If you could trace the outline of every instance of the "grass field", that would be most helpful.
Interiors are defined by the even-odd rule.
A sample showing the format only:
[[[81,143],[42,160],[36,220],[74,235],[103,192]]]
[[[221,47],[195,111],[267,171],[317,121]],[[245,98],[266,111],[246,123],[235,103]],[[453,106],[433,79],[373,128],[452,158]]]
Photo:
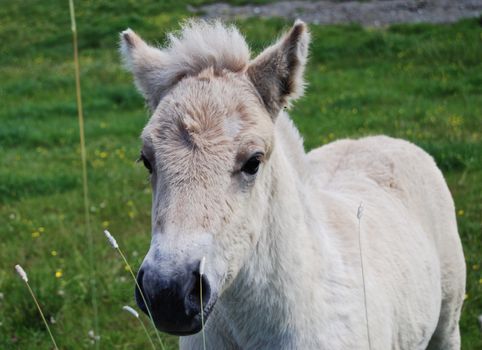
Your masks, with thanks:
[[[93,327],[89,274],[88,248],[83,215],[81,172],[70,23],[67,1],[1,1],[0,24],[0,221],[0,349],[50,349],[49,338],[25,287],[12,268],[17,262],[23,265],[46,313],[58,343],[65,350],[92,347],[88,333]],[[445,175],[455,199],[460,233],[463,241],[468,270],[466,299],[461,324],[464,349],[482,349],[482,337],[477,325],[477,315],[482,314],[481,234],[482,192],[482,20],[467,20],[451,25],[398,25],[385,29],[365,29],[355,25],[319,27],[311,26],[313,41],[308,76],[309,86],[306,96],[295,105],[291,114],[305,138],[307,150],[339,138],[382,133],[411,140],[432,154]],[[125,303],[134,306],[133,284],[121,261],[101,233],[106,227],[115,235],[134,267],[139,266],[150,242],[150,191],[145,170],[135,162],[140,149],[139,134],[148,116],[128,74],[122,70],[117,51],[118,32],[129,26],[148,39],[162,43],[166,31],[176,29],[178,21],[188,16],[184,1],[165,0],[160,4],[138,1],[119,0],[115,2],[99,1],[77,1],[80,58],[87,147],[90,202],[97,279],[101,349],[143,349],[150,346],[137,321],[120,309]],[[257,52],[289,25],[281,20],[247,20],[237,23]],[[177,338],[164,336],[170,350],[177,347]]]

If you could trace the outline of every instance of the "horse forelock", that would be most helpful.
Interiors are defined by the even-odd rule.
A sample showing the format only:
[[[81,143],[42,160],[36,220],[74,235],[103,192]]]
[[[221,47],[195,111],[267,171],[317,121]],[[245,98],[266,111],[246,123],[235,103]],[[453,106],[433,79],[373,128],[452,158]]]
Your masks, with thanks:
[[[180,31],[171,33],[167,35],[168,40],[167,44],[162,50],[165,56],[165,65],[163,71],[163,75],[173,78],[167,80],[175,80],[185,76],[191,76],[196,75],[208,68],[212,68],[216,72],[221,72],[225,70],[233,72],[240,72],[246,69],[250,59],[250,53],[249,48],[244,38],[235,27],[226,25],[219,21],[189,20],[184,23]]]

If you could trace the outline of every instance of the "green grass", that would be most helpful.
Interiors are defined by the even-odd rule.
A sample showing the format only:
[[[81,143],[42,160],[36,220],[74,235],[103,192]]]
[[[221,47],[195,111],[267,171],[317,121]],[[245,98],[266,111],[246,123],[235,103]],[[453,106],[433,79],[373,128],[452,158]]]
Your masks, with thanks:
[[[50,349],[49,337],[23,283],[14,273],[13,266],[18,262],[25,268],[48,319],[52,316],[56,321],[51,327],[60,347],[74,349],[91,347],[87,333],[93,326],[88,280],[89,268],[84,227],[80,160],[68,1],[3,1],[0,17],[0,290],[0,349]],[[476,318],[482,311],[481,239],[482,185],[481,135],[482,117],[482,28],[479,20],[468,20],[450,25],[399,25],[384,29],[364,29],[358,26],[312,26],[313,42],[307,77],[310,84],[305,97],[296,104],[291,113],[305,138],[307,149],[341,138],[382,133],[411,140],[431,153],[444,172],[456,202],[460,233],[463,241],[468,269],[467,295],[461,324],[464,349],[481,349],[482,341]],[[162,42],[166,31],[177,29],[177,22],[188,15],[183,1],[164,1],[161,5],[142,1],[119,0],[115,2],[85,1],[77,3],[80,58],[85,120],[92,221],[98,277],[101,349],[142,349],[150,346],[138,322],[120,309],[125,304],[133,305],[133,285],[122,263],[103,237],[104,226],[113,233],[136,269],[140,264],[150,242],[150,191],[145,170],[135,163],[140,147],[139,134],[148,116],[128,74],[121,69],[117,50],[118,32],[130,26],[149,40]],[[257,52],[289,25],[281,20],[248,20],[238,23]],[[177,338],[165,337],[169,349],[177,348]],[[63,275],[55,278],[57,270]]]

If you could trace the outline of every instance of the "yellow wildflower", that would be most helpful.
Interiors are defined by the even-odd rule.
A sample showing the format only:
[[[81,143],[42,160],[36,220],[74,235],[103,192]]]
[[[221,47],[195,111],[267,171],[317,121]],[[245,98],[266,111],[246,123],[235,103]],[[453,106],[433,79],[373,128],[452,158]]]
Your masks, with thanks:
[[[120,159],[124,159],[125,157],[125,153],[124,149],[120,148],[122,149],[118,149],[117,148],[116,153],[119,158]]]
[[[55,277],[57,278],[61,278],[63,274],[62,269],[57,269],[55,273]]]
[[[460,216],[464,216],[465,213],[464,210],[460,209],[459,211],[458,209],[458,215]]]
[[[103,221],[102,224],[103,228],[107,228],[109,225],[109,221]]]
[[[35,231],[33,232],[32,233],[32,238],[38,238],[40,236],[40,232],[39,231]]]
[[[458,128],[463,122],[463,117],[459,115],[453,115],[449,117],[448,122],[450,126],[454,128]]]
[[[52,250],[51,253],[52,256],[57,256],[57,251],[56,250]]]

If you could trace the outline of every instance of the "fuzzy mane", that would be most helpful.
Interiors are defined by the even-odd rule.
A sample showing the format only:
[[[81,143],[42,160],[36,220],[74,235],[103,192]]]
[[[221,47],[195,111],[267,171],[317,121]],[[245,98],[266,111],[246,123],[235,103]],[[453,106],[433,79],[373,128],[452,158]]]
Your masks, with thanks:
[[[224,70],[238,72],[246,69],[250,60],[250,51],[244,38],[234,26],[227,26],[219,21],[189,20],[182,25],[181,31],[168,34],[166,46],[157,48],[147,45],[139,36],[129,29],[121,33],[121,51],[126,68],[134,73],[136,84],[145,97],[152,111],[159,101],[171,87],[184,77],[196,75],[208,68],[219,74]]]
[[[208,22],[204,20],[189,20],[184,23],[180,32],[168,34],[168,42],[166,48],[161,50],[170,58],[169,63],[166,68],[173,75],[178,75],[184,73],[190,75],[196,74],[207,68],[213,67],[215,71],[224,69],[235,72],[243,70],[248,64],[250,57],[250,52],[247,44],[244,38],[234,26],[227,26],[218,21]]]

